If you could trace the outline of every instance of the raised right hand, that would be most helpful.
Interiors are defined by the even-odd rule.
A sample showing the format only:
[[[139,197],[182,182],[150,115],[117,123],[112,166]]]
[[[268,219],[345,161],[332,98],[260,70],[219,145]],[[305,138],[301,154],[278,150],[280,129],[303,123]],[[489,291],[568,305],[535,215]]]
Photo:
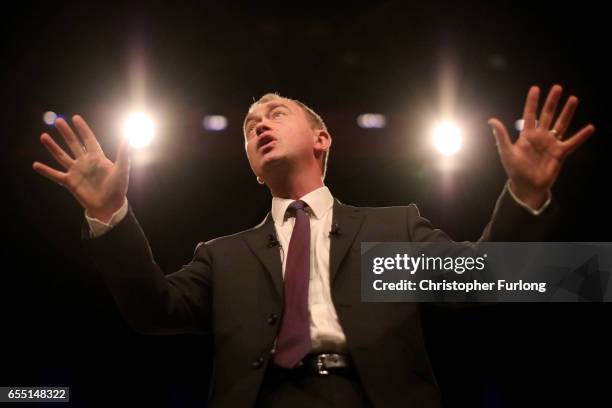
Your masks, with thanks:
[[[94,134],[82,117],[75,115],[72,119],[80,137],[75,134],[67,122],[62,119],[57,119],[55,123],[56,127],[72,152],[74,157],[66,153],[53,139],[48,133],[42,133],[40,141],[67,172],[61,172],[39,162],[33,162],[33,169],[43,176],[67,188],[84,208],[89,216],[107,223],[115,211],[123,205],[128,190],[129,170],[129,142],[124,138],[120,142],[115,163],[111,162],[104,154]]]

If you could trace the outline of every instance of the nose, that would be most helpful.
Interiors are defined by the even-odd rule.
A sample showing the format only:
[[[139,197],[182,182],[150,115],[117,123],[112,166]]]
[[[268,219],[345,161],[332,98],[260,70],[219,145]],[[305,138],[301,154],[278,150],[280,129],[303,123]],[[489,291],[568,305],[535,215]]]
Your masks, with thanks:
[[[264,132],[272,129],[268,126],[268,125],[265,118],[264,117],[255,127],[255,132],[256,136],[258,136]]]

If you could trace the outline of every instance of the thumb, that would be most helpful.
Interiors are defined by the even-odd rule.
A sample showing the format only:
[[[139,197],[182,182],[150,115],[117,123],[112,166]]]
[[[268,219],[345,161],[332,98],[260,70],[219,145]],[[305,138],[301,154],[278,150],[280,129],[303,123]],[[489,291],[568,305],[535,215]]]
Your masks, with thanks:
[[[119,167],[120,170],[124,171],[128,171],[130,166],[130,150],[131,152],[130,144],[128,139],[124,137],[121,140],[118,148],[116,162],[115,164]]]
[[[512,146],[512,143],[506,128],[502,122],[496,118],[491,118],[488,122],[492,129],[493,134],[496,140],[498,148],[500,152],[505,154],[509,151]]]

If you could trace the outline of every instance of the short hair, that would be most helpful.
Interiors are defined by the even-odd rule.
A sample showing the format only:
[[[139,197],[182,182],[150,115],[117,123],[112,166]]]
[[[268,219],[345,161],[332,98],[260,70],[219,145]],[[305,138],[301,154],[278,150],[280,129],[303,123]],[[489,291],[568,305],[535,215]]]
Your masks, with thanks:
[[[251,104],[245,117],[245,122],[248,115],[256,105],[269,102],[275,100],[286,100],[294,102],[302,109],[311,125],[315,129],[322,129],[326,131],[328,130],[321,116],[312,109],[300,101],[295,99],[284,97],[277,93],[266,93],[257,100],[256,100]],[[328,147],[326,151],[321,164],[322,178],[324,179],[326,174],[330,148]],[[243,131],[246,123],[243,121]]]

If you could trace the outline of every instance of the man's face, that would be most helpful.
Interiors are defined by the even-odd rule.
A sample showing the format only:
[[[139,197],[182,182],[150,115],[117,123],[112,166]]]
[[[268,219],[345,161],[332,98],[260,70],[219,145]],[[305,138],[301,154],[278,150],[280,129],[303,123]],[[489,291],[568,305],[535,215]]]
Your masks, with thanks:
[[[307,118],[306,114],[298,104],[292,101],[284,99],[275,99],[255,106],[247,116],[245,123],[245,148],[250,165],[255,174],[263,177],[264,174],[277,168],[281,172],[287,163],[312,162],[314,158],[313,153],[317,139],[317,132]]]

